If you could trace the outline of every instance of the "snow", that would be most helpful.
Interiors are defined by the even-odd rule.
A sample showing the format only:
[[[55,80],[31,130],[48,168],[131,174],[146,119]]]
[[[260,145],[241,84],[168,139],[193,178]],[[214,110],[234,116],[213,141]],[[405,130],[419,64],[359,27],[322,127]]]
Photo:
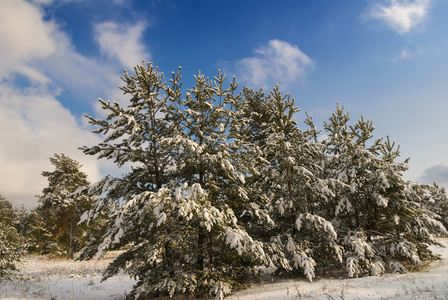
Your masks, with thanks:
[[[312,283],[304,281],[285,280],[277,283],[265,284],[243,291],[235,293],[227,298],[230,300],[251,300],[316,299],[343,299],[347,300],[366,299],[399,299],[403,300],[418,299],[448,299],[448,248],[432,247],[434,253],[442,254],[442,260],[433,262],[428,265],[420,272],[414,272],[406,274],[386,274],[382,276],[375,276],[351,279],[326,279],[316,280]],[[446,247],[448,247],[448,239],[444,238],[439,241]]]
[[[89,300],[124,299],[125,293],[129,293],[136,281],[123,274],[101,282],[101,273],[118,253],[114,252],[105,255],[107,257],[98,261],[93,260],[87,261],[68,261],[65,259],[49,259],[38,256],[26,256],[19,267],[21,270],[21,279],[14,279],[11,281],[0,278],[0,299],[5,300],[30,299],[56,299]]]
[[[433,262],[423,267],[422,271],[405,274],[391,274],[351,279],[317,279],[312,283],[302,280],[284,280],[274,283],[268,283],[256,286],[244,291],[240,291],[226,297],[225,299],[236,300],[330,299],[344,299],[348,300],[365,299],[399,299],[403,300],[418,299],[448,299],[448,248],[433,247],[433,251],[442,255],[442,260]],[[50,260],[37,257],[27,257],[22,265],[22,269],[25,279],[21,280],[15,279],[11,281],[3,280],[0,284],[0,299],[4,300],[29,299],[71,299],[75,300],[94,299],[124,299],[124,295],[130,291],[136,282],[125,275],[115,276],[101,283],[100,271],[112,260],[107,257],[95,263],[94,261],[78,262],[63,260]],[[227,287],[217,287],[216,292],[221,288],[222,293],[226,295]],[[442,244],[448,247],[448,239],[444,238],[440,240]]]

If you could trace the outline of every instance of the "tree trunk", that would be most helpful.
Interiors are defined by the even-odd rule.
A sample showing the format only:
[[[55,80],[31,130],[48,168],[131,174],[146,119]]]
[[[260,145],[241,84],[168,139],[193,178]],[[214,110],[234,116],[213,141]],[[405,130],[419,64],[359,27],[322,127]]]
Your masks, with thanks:
[[[69,237],[69,245],[68,256],[68,260],[73,259],[74,253],[74,223],[72,218],[70,218],[70,222]]]

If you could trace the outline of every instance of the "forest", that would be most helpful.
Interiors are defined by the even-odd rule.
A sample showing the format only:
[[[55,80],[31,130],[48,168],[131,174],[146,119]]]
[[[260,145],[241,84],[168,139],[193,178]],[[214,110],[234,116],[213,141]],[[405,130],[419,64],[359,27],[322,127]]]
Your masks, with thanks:
[[[0,277],[6,278],[14,275],[22,256],[28,253],[43,255],[63,256],[70,260],[84,260],[103,257],[109,251],[122,250],[102,274],[105,280],[124,271],[138,282],[127,296],[131,300],[178,296],[223,298],[260,280],[265,270],[272,269],[277,278],[302,278],[311,282],[316,278],[338,274],[347,277],[380,276],[386,273],[405,273],[412,267],[438,258],[429,247],[440,244],[438,236],[448,235],[448,200],[446,190],[438,185],[406,181],[403,175],[408,168],[408,159],[401,159],[399,148],[389,137],[375,138],[373,122],[362,117],[355,121],[339,103],[320,131],[308,114],[300,127],[296,119],[299,110],[293,98],[276,86],[269,92],[239,87],[235,78],[229,80],[221,71],[212,79],[201,74],[194,76],[195,84],[184,93],[180,68],[166,80],[153,64],[142,62],[130,75],[125,69],[121,91],[130,98],[128,104],[99,100],[104,112],[104,118],[87,117],[92,127],[92,133],[102,137],[100,144],[79,146],[83,154],[114,162],[117,167],[128,166],[130,171],[119,177],[106,176],[98,182],[90,183],[79,162],[61,153],[49,158],[54,170],[41,172],[49,183],[37,197],[38,206],[31,211],[14,208],[8,200],[0,196]]]

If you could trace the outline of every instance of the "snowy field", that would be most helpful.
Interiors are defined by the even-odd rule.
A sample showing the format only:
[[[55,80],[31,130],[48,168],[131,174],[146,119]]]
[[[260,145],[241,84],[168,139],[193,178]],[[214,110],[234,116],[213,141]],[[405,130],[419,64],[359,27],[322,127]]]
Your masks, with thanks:
[[[369,277],[356,279],[332,280],[317,280],[313,283],[302,281],[285,281],[255,286],[248,290],[236,293],[226,298],[231,300],[304,299],[448,299],[448,248],[433,247],[434,252],[441,254],[443,259],[424,266],[422,271],[402,275],[390,274],[380,277]],[[23,279],[10,281],[2,281],[0,285],[0,299],[80,299],[124,299],[125,293],[129,292],[135,282],[125,275],[114,277],[104,282],[100,282],[101,272],[110,261],[110,257],[99,261],[75,262],[63,260],[50,260],[37,257],[26,257],[22,265]],[[448,247],[448,239],[441,239],[442,244]]]
[[[115,253],[109,253],[105,258],[95,262],[95,260],[87,261],[68,261],[65,259],[47,259],[37,256],[28,256],[24,258],[20,267],[22,272],[21,279],[15,279],[12,281],[7,281],[3,280],[0,284],[0,300],[33,299],[63,300],[70,299],[89,300],[124,299],[127,292],[131,291],[135,281],[131,279],[127,275],[116,276],[104,282],[101,282],[101,273],[112,260],[112,257],[118,255]]]

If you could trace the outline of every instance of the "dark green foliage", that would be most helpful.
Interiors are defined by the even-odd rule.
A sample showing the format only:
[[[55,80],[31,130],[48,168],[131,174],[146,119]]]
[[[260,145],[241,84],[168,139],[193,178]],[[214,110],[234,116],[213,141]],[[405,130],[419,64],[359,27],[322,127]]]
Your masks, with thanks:
[[[435,218],[443,224],[448,229],[448,197],[445,188],[439,186],[435,183],[426,187],[426,189],[428,192],[424,200],[424,204],[426,208],[437,215]]]
[[[10,202],[0,195],[0,278],[7,276],[11,271],[15,270],[20,259],[24,252],[25,245],[24,244],[24,240],[17,230],[18,223],[17,212],[12,206]]]
[[[263,264],[266,259],[261,244],[251,238],[238,221],[239,213],[250,205],[244,185],[243,170],[236,164],[241,161],[238,141],[229,137],[228,133],[235,124],[234,113],[230,108],[238,96],[233,94],[237,84],[231,83],[227,90],[223,89],[224,76],[220,73],[213,81],[201,75],[195,76],[196,84],[182,100],[180,89],[180,73],[173,73],[170,86],[162,82],[163,76],[149,64],[135,67],[135,75],[131,76],[126,72],[123,78],[126,85],[120,89],[132,96],[130,105],[126,108],[100,100],[109,113],[105,121],[89,117],[91,124],[99,127],[93,131],[100,134],[108,134],[105,140],[97,146],[83,148],[84,153],[114,160],[119,165],[133,163],[132,171],[121,178],[106,178],[88,190],[93,194],[100,195],[93,208],[85,217],[88,222],[95,219],[95,214],[106,211],[111,215],[111,221],[102,239],[93,241],[85,248],[80,257],[100,256],[106,251],[126,246],[128,250],[111,264],[104,275],[106,279],[123,269],[139,281],[129,297],[141,299],[152,297],[185,293],[200,295],[214,294],[219,300],[232,289],[236,289],[256,273],[256,265]]]
[[[338,105],[336,110],[324,126],[328,137],[324,142],[327,152],[330,156],[325,166],[327,176],[342,183],[341,188],[335,189],[335,195],[332,199],[333,205],[328,217],[334,218],[333,222],[341,244],[345,250],[346,269],[349,276],[368,275],[378,275],[388,269],[397,272],[405,270],[401,262],[405,260],[414,264],[420,264],[422,259],[432,258],[427,245],[437,244],[432,233],[447,233],[442,224],[434,219],[434,215],[423,206],[424,190],[420,184],[404,182],[402,173],[407,170],[407,160],[403,163],[395,162],[400,153],[389,140],[379,139],[372,141],[374,127],[371,121],[365,121],[362,117],[353,125],[349,125],[349,115]]]
[[[73,259],[74,253],[84,246],[86,235],[86,227],[76,225],[80,220],[80,216],[91,207],[92,198],[84,193],[80,193],[72,194],[79,189],[89,185],[87,179],[87,175],[79,170],[81,166],[78,162],[62,154],[61,155],[55,154],[54,158],[50,158],[51,163],[55,166],[55,170],[42,172],[42,175],[48,179],[48,186],[42,190],[42,194],[39,198],[39,206],[31,212],[30,234],[32,238],[29,246],[29,250],[40,254],[67,255],[69,259]]]
[[[135,67],[135,75],[124,74],[122,91],[131,97],[129,105],[100,101],[108,116],[104,119],[88,118],[95,128],[93,132],[105,137],[98,145],[82,147],[83,153],[114,161],[117,166],[128,165],[132,170],[119,178],[106,177],[92,186],[77,191],[97,198],[82,218],[85,224],[97,224],[99,228],[81,253],[80,258],[100,257],[107,251],[125,247],[126,251],[109,266],[104,275],[105,280],[123,270],[138,280],[129,298],[140,299],[187,294],[193,297],[211,295],[220,300],[231,291],[245,286],[258,275],[259,266],[276,267],[277,275],[315,277],[315,269],[336,268],[344,270],[349,276],[378,275],[386,271],[405,271],[403,261],[414,264],[433,257],[427,246],[438,243],[432,234],[447,233],[441,222],[446,195],[438,189],[404,181],[403,173],[407,168],[407,162],[397,162],[400,153],[389,140],[372,140],[374,128],[371,121],[360,120],[353,125],[349,124],[350,118],[339,105],[324,127],[325,139],[319,143],[319,134],[309,115],[305,120],[307,130],[300,130],[294,117],[299,110],[288,94],[283,95],[277,85],[269,94],[244,88],[238,94],[235,79],[224,90],[225,76],[219,72],[212,81],[199,73],[192,88],[182,96],[180,71],[172,74],[168,85],[152,63]]]
[[[326,180],[318,177],[322,172],[319,164],[323,156],[323,146],[315,141],[316,132],[310,118],[306,119],[311,128],[303,132],[298,127],[293,115],[299,110],[288,94],[282,95],[277,85],[267,96],[261,92],[254,93],[244,89],[244,97],[240,102],[240,107],[245,113],[246,122],[241,133],[241,138],[252,143],[252,148],[259,149],[259,154],[255,155],[258,159],[253,167],[254,171],[248,177],[252,194],[259,198],[268,210],[270,217],[275,221],[275,226],[267,227],[253,226],[254,235],[264,241],[272,257],[276,257],[274,262],[278,268],[277,272],[282,274],[303,273],[310,281],[314,276],[315,257],[318,258],[322,247],[326,247],[332,251],[336,260],[341,260],[341,251],[336,242],[336,235],[333,230],[331,223],[317,215],[323,202],[333,195],[332,191],[328,188]]]

